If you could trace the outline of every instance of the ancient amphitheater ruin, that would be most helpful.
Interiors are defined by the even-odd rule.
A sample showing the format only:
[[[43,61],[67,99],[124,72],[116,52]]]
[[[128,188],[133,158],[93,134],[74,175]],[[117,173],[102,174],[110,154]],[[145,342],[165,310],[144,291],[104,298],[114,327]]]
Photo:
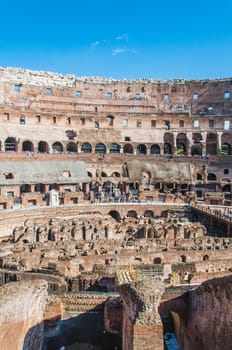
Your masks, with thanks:
[[[0,342],[2,350],[74,350],[170,350],[231,350],[232,332],[232,199],[231,195],[232,167],[232,79],[189,81],[178,79],[164,81],[143,79],[134,81],[84,77],[12,68],[0,68]]]

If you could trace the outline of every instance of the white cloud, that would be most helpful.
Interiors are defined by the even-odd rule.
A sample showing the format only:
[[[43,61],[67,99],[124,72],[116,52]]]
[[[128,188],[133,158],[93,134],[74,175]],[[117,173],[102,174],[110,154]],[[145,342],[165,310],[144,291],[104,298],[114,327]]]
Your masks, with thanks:
[[[124,34],[118,35],[116,38],[116,40],[119,40],[117,41],[122,40],[126,40],[127,42],[128,38],[128,36],[125,32]]]
[[[114,56],[124,53],[128,52],[126,53],[135,53],[137,52],[133,49],[121,48],[116,48],[118,49],[114,49],[112,52],[112,55]]]
[[[94,48],[95,48],[100,45],[100,41],[96,41],[92,43],[91,42],[91,47]]]
[[[115,56],[119,54],[121,54],[127,51],[128,50],[121,48],[117,48],[119,49],[115,49],[112,51],[112,55]]]

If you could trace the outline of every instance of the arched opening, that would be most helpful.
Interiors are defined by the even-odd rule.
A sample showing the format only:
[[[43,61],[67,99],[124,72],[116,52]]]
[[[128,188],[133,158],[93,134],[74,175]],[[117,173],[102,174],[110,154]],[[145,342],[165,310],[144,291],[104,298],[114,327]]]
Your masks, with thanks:
[[[217,146],[218,148],[217,139],[217,134],[213,133],[209,133],[207,134],[206,143],[206,151],[207,155],[216,155],[217,153]]]
[[[98,143],[95,147],[95,153],[105,154],[106,152],[106,146],[102,143]]]
[[[118,211],[114,210],[113,210],[109,212],[109,215],[113,218],[118,222],[122,221],[121,220],[121,217]]]
[[[54,189],[58,191],[59,191],[60,188],[59,184],[57,184],[53,183],[55,184],[50,184],[49,187],[49,191]]]
[[[35,187],[35,192],[44,193],[46,193],[46,188],[45,184],[38,183],[40,184],[36,184]]]
[[[202,175],[198,173],[197,174],[196,179],[198,180],[202,180]]]
[[[83,143],[81,147],[81,152],[86,153],[92,153],[92,148],[91,144],[87,143]]]
[[[77,144],[73,142],[71,142],[67,144],[67,152],[73,153],[77,153]]]
[[[227,184],[223,186],[222,187],[222,192],[231,192],[231,184]]]
[[[188,149],[188,143],[189,145],[188,139],[185,133],[179,133],[177,136],[176,140],[177,148],[177,154],[182,155],[180,154],[185,154],[186,156]]]
[[[144,213],[144,217],[151,218],[155,217],[154,216],[154,214],[152,210],[146,210]]]
[[[131,144],[128,144],[124,145],[123,149],[123,153],[126,154],[133,154],[133,146]]]
[[[28,193],[31,192],[31,185],[27,184],[24,184],[20,186],[20,194],[24,193]]]
[[[229,144],[225,143],[221,146],[221,155],[231,155],[231,146]]]
[[[32,142],[30,141],[24,141],[22,145],[22,151],[25,152],[34,152],[34,146]]]
[[[59,142],[55,142],[54,144],[53,142],[52,148],[53,152],[58,153],[64,152],[63,151],[63,147],[61,143]]]
[[[150,154],[160,154],[160,146],[156,144],[153,144],[150,149]]]
[[[121,146],[119,144],[113,143],[110,145],[110,153],[120,153]]]
[[[18,145],[16,139],[12,137],[8,137],[5,141],[5,151],[8,152],[16,152],[18,149]]]
[[[173,134],[169,133],[165,133],[164,136],[164,154],[171,154],[173,153],[174,143],[174,138]]]
[[[44,141],[40,141],[38,144],[38,152],[43,153],[47,153],[49,152],[49,148],[48,143]]]
[[[111,176],[112,177],[120,177],[120,173],[118,172],[113,172]]]
[[[216,175],[212,173],[209,173],[207,177],[207,180],[210,181],[216,181],[217,179]]]
[[[133,210],[129,210],[127,213],[127,217],[136,218],[137,218],[137,212]]]
[[[196,144],[192,146],[191,149],[191,155],[193,156],[195,155],[202,156],[202,144]]]
[[[209,260],[209,256],[207,254],[203,256],[203,261],[208,261]]]
[[[92,177],[91,178],[93,177],[92,173],[88,171],[87,173],[88,177]]]
[[[172,148],[170,144],[168,143],[164,143],[164,154],[172,154]]]
[[[154,265],[157,265],[162,263],[162,259],[160,257],[156,257],[155,259],[154,257]]]
[[[184,144],[178,143],[177,146],[177,153],[178,155],[182,155],[186,154],[186,149]]]
[[[140,144],[137,146],[137,150],[138,154],[146,154],[147,152],[147,148],[144,144]]]
[[[106,173],[102,171],[101,173],[101,177],[107,177],[107,174]]]

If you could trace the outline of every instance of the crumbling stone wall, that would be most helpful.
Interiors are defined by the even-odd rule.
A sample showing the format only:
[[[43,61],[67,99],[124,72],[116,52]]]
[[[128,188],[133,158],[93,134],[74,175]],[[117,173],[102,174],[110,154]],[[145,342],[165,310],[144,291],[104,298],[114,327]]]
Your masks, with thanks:
[[[43,320],[43,314],[46,306],[47,290],[47,283],[44,281],[31,281],[21,283],[17,282],[8,284],[0,288],[0,342],[2,350],[8,350],[12,349],[19,350],[23,349],[26,350],[40,350],[42,345],[43,331],[44,327]]]

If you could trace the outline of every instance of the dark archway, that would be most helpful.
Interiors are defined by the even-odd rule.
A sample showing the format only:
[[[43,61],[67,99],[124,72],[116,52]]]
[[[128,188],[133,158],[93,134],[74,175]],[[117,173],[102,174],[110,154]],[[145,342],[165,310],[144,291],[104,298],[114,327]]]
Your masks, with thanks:
[[[131,144],[128,144],[124,145],[123,149],[123,153],[126,154],[133,154],[133,146]]]
[[[207,180],[210,181],[216,181],[217,179],[216,175],[212,173],[209,173],[207,177]]]
[[[83,143],[81,147],[81,152],[86,153],[92,153],[92,147],[90,143]]]
[[[154,216],[154,214],[152,210],[146,210],[144,213],[144,217],[153,218]]]
[[[40,184],[36,184],[35,187],[35,192],[44,193],[46,193],[46,185],[44,184],[38,183]]]
[[[221,146],[221,155],[231,155],[231,146],[229,144],[225,143]]]
[[[160,154],[160,146],[156,144],[153,144],[150,149],[150,154]]]
[[[8,152],[16,152],[18,149],[18,145],[16,139],[17,138],[12,137],[8,137],[5,141],[5,151]]]
[[[25,152],[34,152],[34,146],[32,142],[30,141],[24,141],[22,145],[22,151]]]
[[[119,144],[113,143],[110,145],[110,153],[120,153],[121,146]]]
[[[54,144],[53,142],[52,148],[53,152],[58,153],[64,152],[63,151],[63,147],[61,143],[59,142],[55,142]]]
[[[167,143],[165,143],[164,146],[164,154],[172,154],[172,148],[171,144]]]
[[[95,153],[104,154],[106,153],[106,148],[105,144],[101,143],[98,143],[95,147]]]
[[[147,154],[147,149],[146,145],[142,144],[140,144],[137,146],[137,150],[138,154]]]
[[[216,155],[217,153],[218,144],[217,139],[217,134],[215,133],[209,133],[207,134],[206,143],[206,151],[207,155]]]
[[[23,193],[27,193],[31,192],[31,185],[27,184],[24,184],[20,186],[20,194]]]
[[[38,144],[38,152],[41,153],[47,153],[49,152],[49,148],[48,143],[44,141],[40,141]]]
[[[73,153],[77,153],[77,144],[73,142],[71,142],[67,144],[67,152]]]
[[[127,213],[127,217],[132,217],[130,218],[134,217],[132,218],[137,218],[137,212],[134,210],[129,210]]]
[[[113,218],[118,222],[121,222],[121,217],[118,211],[114,210],[113,210],[109,212],[109,215]]]

